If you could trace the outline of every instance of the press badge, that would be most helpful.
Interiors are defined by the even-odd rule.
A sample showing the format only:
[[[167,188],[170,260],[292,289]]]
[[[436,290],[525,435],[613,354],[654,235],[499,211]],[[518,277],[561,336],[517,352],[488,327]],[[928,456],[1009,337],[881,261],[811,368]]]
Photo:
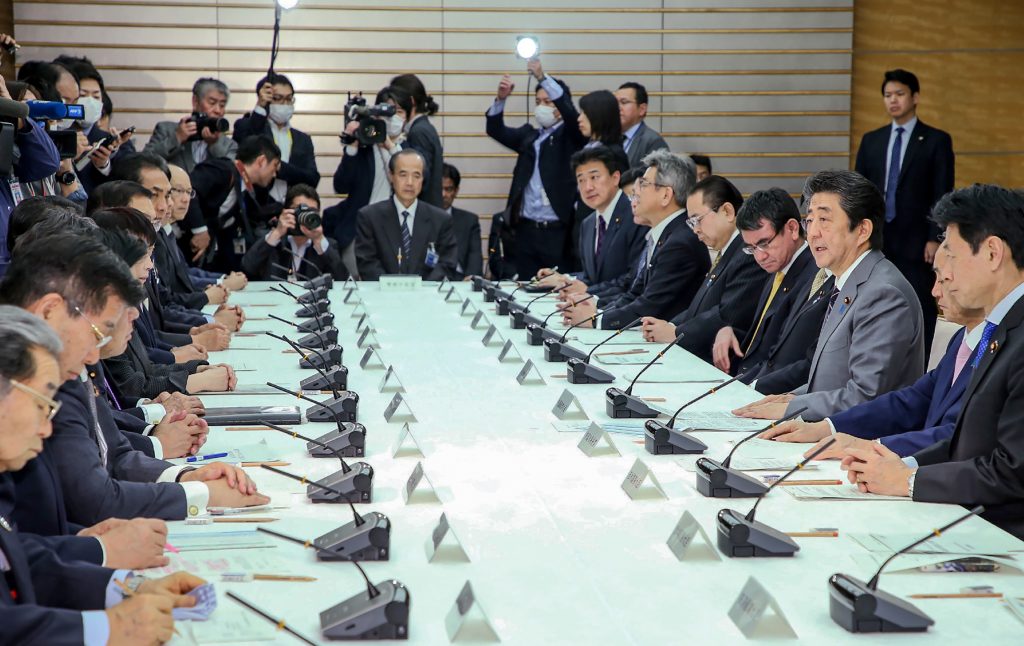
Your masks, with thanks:
[[[24,198],[21,186],[19,181],[13,177],[9,177],[8,179],[13,200],[15,206],[17,206]]]
[[[233,242],[234,252],[237,255],[244,255],[246,252],[246,242],[244,238],[240,237],[239,238],[235,238]]]
[[[428,243],[427,253],[426,254],[425,265],[430,268],[432,268],[436,266],[439,259],[434,243]]]

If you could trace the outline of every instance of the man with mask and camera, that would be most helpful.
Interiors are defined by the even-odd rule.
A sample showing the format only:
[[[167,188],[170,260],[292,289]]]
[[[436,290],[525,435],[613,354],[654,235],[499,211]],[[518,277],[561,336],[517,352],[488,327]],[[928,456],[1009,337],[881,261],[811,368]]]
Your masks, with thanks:
[[[197,164],[210,159],[226,158],[232,160],[236,157],[238,144],[226,134],[230,126],[224,116],[230,95],[228,87],[218,79],[204,77],[195,82],[192,92],[192,113],[176,122],[162,121],[157,123],[143,151],[157,154],[172,164],[182,167],[191,175]],[[190,215],[184,223],[194,260],[201,258],[210,244],[210,233],[202,222]]]
[[[295,93],[291,81],[284,75],[274,74],[263,77],[257,84],[257,105],[253,110],[235,122],[232,136],[237,143],[254,134],[263,134],[271,137],[281,150],[281,163],[275,182],[270,188],[270,195],[275,201],[284,203],[288,190],[294,186],[303,184],[316,188],[321,178],[316,164],[313,142],[309,135],[291,126],[290,121],[294,112]]]
[[[284,280],[296,273],[308,275],[331,274],[335,280],[346,280],[349,274],[342,261],[337,242],[324,236],[320,211],[320,199],[315,189],[305,184],[297,184],[288,190],[285,201],[285,209],[278,218],[274,228],[255,242],[242,259],[242,269],[251,280]],[[311,270],[310,265],[317,267]]]

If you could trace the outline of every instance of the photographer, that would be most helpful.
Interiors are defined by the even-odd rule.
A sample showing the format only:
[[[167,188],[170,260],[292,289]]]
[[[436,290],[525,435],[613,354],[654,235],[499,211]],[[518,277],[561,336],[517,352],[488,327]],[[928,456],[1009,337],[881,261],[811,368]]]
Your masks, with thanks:
[[[299,259],[303,259],[325,274],[330,274],[337,280],[346,280],[349,274],[342,261],[337,241],[325,237],[319,213],[321,204],[318,194],[311,186],[299,184],[288,189],[285,202],[285,209],[277,220],[274,229],[255,242],[242,259],[242,269],[251,280],[286,280],[290,274],[274,264],[291,268],[293,272],[309,275],[317,273]]]
[[[192,92],[192,114],[181,118],[178,122],[162,121],[157,123],[143,151],[157,154],[172,164],[182,167],[191,175],[197,164],[207,160],[225,158],[232,160],[236,157],[238,146],[236,142],[225,134],[230,126],[224,116],[231,91],[224,83],[214,78],[204,77],[195,82]],[[203,222],[191,216],[184,222],[192,253],[199,257],[210,245],[210,233]]]
[[[270,136],[281,150],[281,163],[275,182],[270,188],[270,196],[276,201],[284,203],[288,189],[301,183],[314,187],[319,185],[320,175],[316,163],[313,142],[309,135],[289,125],[294,111],[295,93],[291,82],[285,75],[276,74],[262,78],[257,84],[257,104],[253,111],[235,121],[232,137],[239,143],[249,136],[259,134]]]

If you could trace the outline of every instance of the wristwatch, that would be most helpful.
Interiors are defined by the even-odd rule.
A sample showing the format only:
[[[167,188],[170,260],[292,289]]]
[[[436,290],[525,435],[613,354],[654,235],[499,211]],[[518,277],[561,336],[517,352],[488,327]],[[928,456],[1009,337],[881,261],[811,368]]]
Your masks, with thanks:
[[[77,176],[71,171],[65,171],[61,173],[58,173],[55,177],[56,181],[64,185],[71,186],[77,182]]]
[[[125,586],[133,595],[137,593],[139,588],[147,579],[144,575],[130,574],[125,581]]]
[[[915,468],[911,473],[908,479],[908,495],[910,499],[913,499],[914,493],[915,482],[917,470]]]

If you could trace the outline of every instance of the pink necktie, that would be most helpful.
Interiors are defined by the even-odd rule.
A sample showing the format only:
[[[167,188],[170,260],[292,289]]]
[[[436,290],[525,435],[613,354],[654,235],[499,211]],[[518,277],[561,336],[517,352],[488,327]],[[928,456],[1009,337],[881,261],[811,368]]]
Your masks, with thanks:
[[[966,336],[961,343],[955,360],[953,376],[951,383],[955,383],[962,370],[972,355],[972,351],[966,342]]]

